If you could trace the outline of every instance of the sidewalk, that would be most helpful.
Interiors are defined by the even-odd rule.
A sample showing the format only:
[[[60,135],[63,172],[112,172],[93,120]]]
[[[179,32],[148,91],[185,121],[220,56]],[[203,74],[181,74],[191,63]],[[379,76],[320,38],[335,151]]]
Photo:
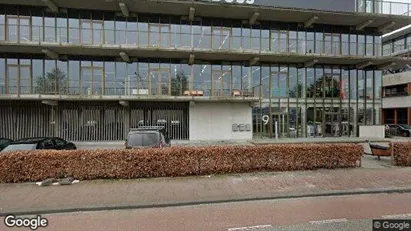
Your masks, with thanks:
[[[411,168],[388,167],[384,168],[363,168],[354,169],[325,170],[311,171],[275,173],[261,173],[241,175],[151,179],[83,181],[78,184],[67,186],[58,186],[40,187],[33,184],[0,184],[0,216],[4,216],[9,213],[20,214],[31,214],[102,210],[109,209],[142,208],[224,202],[260,199],[291,198],[307,196],[337,195],[384,192],[411,192]]]

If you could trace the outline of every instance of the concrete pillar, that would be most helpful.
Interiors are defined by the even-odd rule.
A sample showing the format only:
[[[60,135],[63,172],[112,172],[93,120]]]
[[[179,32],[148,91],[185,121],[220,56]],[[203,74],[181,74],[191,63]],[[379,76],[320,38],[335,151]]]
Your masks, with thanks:
[[[301,107],[301,120],[302,134],[299,134],[300,137],[307,137],[307,126],[306,119],[307,121],[306,117],[307,119],[306,111],[306,107],[305,105]]]
[[[407,119],[408,117],[408,125],[411,125],[411,108],[408,108],[408,112],[407,117],[408,115]]]
[[[126,137],[130,129],[130,121],[131,109],[128,105],[127,107],[124,107],[124,137]]]
[[[61,112],[60,107],[58,104],[57,106],[53,106],[54,114],[54,136],[59,137],[61,137]]]
[[[353,122],[354,120],[353,127],[353,136],[356,137],[357,137],[359,133],[358,132],[358,112],[356,107],[353,107]]]
[[[250,67],[252,66],[248,67],[248,86],[247,88],[250,93],[252,90],[252,67]]]
[[[394,124],[398,124],[398,118],[397,109],[394,109]]]

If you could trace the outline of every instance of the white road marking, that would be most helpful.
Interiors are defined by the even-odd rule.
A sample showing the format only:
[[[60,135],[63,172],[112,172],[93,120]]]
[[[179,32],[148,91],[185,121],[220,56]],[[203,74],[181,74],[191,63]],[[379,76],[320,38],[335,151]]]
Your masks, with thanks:
[[[260,225],[258,226],[243,227],[237,228],[229,228],[228,231],[241,231],[256,230],[266,228],[273,228],[273,226],[271,225]]]
[[[308,222],[311,224],[327,224],[332,223],[347,222],[348,220],[344,218],[345,219],[333,219],[327,220],[313,221]]]
[[[386,215],[381,217],[385,219],[398,218],[406,218],[411,217],[411,214],[399,214],[397,215]]]

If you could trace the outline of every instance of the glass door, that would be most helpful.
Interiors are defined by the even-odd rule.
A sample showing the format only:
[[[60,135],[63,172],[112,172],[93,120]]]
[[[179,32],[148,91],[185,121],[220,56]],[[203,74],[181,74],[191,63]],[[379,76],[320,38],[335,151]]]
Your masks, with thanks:
[[[20,86],[19,93],[22,94],[30,94],[31,92],[31,70],[30,65],[20,65],[20,74],[19,72],[20,80]]]
[[[11,41],[17,41],[18,39],[18,17],[16,16],[7,16],[7,25],[6,30],[7,35],[6,40]]]
[[[171,74],[169,69],[163,69],[159,72],[161,73],[161,78],[158,80],[160,80],[159,84],[161,87],[161,95],[170,95],[171,93]]]
[[[152,46],[160,46],[161,44],[160,36],[161,26],[157,24],[149,24],[149,45]]]
[[[18,65],[9,65],[7,66],[7,70],[6,89],[6,93],[9,94],[17,94],[18,92],[18,88],[17,90],[18,83],[19,69]]]
[[[81,44],[91,44],[92,42],[92,24],[90,20],[81,20],[80,27],[81,25],[81,36],[80,34],[81,40]]]
[[[82,67],[81,72],[81,84],[82,94],[85,95],[92,95],[92,68],[90,67]]]
[[[102,94],[102,90],[103,76],[103,67],[93,67],[93,72],[92,87],[92,91],[93,95],[100,95]]]
[[[19,41],[25,42],[30,41],[31,41],[31,33],[30,22],[30,18],[28,17],[19,17]]]
[[[161,87],[158,86],[162,86],[157,83],[161,82],[160,80],[161,76],[161,72],[157,69],[158,70],[151,70],[149,74],[149,83],[150,95],[160,95],[161,93]]]
[[[93,44],[102,44],[103,42],[103,22],[99,21],[93,21],[92,26],[92,32]]]

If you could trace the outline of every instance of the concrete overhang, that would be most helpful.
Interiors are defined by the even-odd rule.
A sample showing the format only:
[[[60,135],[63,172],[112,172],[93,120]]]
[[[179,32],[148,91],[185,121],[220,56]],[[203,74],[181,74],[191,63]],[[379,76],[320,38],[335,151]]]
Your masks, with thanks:
[[[406,57],[390,57],[386,56],[378,57],[356,56],[345,55],[335,56],[331,56],[320,54],[310,53],[306,54],[288,53],[263,52],[252,50],[217,50],[203,49],[181,48],[158,48],[130,46],[112,45],[105,46],[97,45],[96,46],[90,45],[57,44],[45,43],[16,43],[4,41],[0,43],[0,53],[28,54],[42,54],[44,49],[52,50],[60,55],[66,55],[70,57],[111,57],[109,58],[118,57],[120,52],[125,52],[130,58],[151,58],[155,59],[162,58],[167,59],[186,60],[191,55],[195,55],[195,60],[206,61],[223,61],[240,62],[249,64],[250,60],[254,60],[257,56],[260,63],[305,63],[314,60],[318,60],[318,64],[343,65],[351,65],[355,66],[367,62],[371,62],[376,66],[394,61],[398,65],[403,65],[410,64],[411,59]]]
[[[367,20],[374,20],[368,27],[378,28],[392,22],[396,22],[395,26],[390,28],[391,31],[401,28],[410,24],[410,16],[390,15],[376,14],[353,12],[336,12],[306,9],[286,8],[252,5],[226,4],[188,0],[183,1],[179,0],[158,0],[154,1],[140,0],[123,0],[122,2],[126,4],[130,12],[138,13],[163,14],[185,16],[191,7],[195,8],[196,17],[229,18],[229,19],[250,20],[250,15],[254,12],[259,12],[258,21],[278,21],[285,22],[304,23],[309,19],[315,16],[320,18],[314,23],[319,24],[350,26],[354,27]],[[118,1],[86,0],[52,0],[61,8],[66,8],[96,10],[112,11],[118,8]],[[43,0],[2,0],[3,4],[40,6],[44,7]]]
[[[98,96],[64,95],[50,95],[29,94],[25,95],[0,95],[0,100],[39,100],[45,104],[54,106],[58,105],[58,101],[109,101],[118,102],[122,105],[131,102],[139,101],[164,102],[215,102],[244,103],[248,103],[259,102],[260,99],[257,97],[212,97],[206,96],[202,97],[184,96],[118,96]]]

